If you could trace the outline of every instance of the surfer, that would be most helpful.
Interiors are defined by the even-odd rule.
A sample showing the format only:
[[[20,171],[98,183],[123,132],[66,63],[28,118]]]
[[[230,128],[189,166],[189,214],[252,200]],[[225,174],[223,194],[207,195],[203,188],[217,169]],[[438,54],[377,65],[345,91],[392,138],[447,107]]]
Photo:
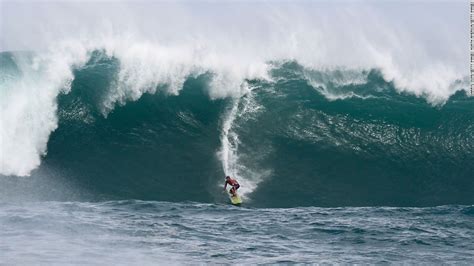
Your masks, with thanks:
[[[236,196],[236,192],[240,187],[239,183],[234,179],[229,176],[226,176],[225,181],[224,190],[226,190],[228,184],[232,187],[229,192],[233,195],[231,196]]]

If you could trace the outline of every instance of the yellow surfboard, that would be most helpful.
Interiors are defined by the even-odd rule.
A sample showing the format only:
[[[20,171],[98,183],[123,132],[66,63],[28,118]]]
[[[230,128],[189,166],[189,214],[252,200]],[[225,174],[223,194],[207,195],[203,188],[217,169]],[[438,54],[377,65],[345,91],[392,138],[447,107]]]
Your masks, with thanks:
[[[243,202],[242,201],[241,197],[237,194],[234,196],[232,196],[229,192],[229,196],[232,204],[235,205],[239,205]]]

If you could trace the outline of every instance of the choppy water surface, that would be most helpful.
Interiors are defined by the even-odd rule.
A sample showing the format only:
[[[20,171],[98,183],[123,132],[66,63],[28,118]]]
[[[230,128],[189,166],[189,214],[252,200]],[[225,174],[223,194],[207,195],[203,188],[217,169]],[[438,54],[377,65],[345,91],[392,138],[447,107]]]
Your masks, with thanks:
[[[37,264],[97,264],[106,263],[123,264],[138,263],[143,264],[168,263],[264,263],[287,262],[378,263],[387,262],[436,263],[474,263],[474,208],[470,206],[446,206],[427,208],[396,208],[380,207],[358,208],[322,208],[258,209],[209,204],[132,201],[110,201],[100,203],[52,202],[9,204],[0,204],[0,248],[3,263],[10,264],[32,263]]]

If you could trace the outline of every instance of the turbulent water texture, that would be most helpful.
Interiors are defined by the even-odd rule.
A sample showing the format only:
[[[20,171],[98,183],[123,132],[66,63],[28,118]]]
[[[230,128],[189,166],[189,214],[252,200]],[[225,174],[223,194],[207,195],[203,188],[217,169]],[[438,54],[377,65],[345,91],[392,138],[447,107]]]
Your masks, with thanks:
[[[474,209],[468,206],[447,206],[428,208],[398,208],[378,207],[356,208],[326,208],[252,209],[210,204],[130,201],[110,201],[99,203],[50,202],[15,204],[0,204],[1,242],[2,262],[9,264],[106,264],[128,265],[132,264],[149,265],[175,263],[240,263],[244,264],[267,263],[384,263],[388,262],[424,264],[456,263],[469,264],[474,262],[473,241],[474,226],[472,222]]]
[[[240,94],[234,97],[214,98],[209,96],[209,87],[215,77],[211,71],[187,77],[179,94],[171,94],[166,83],[156,85],[139,97],[121,95],[132,90],[119,90],[121,61],[96,50],[88,61],[72,70],[68,88],[58,90],[59,95],[45,106],[46,100],[34,97],[23,103],[15,93],[27,94],[28,76],[18,68],[16,54],[2,53],[2,79],[4,85],[14,82],[26,86],[2,92],[6,99],[19,101],[2,103],[5,109],[3,150],[25,152],[22,160],[42,154],[30,177],[18,178],[6,175],[1,178],[0,196],[4,199],[87,200],[131,199],[170,201],[227,202],[227,197],[221,190],[224,174],[235,176],[242,184],[241,192],[248,206],[273,207],[318,206],[430,206],[449,204],[471,204],[474,200],[474,145],[474,101],[463,91],[454,94],[443,104],[434,105],[419,97],[397,91],[393,83],[385,80],[378,70],[336,70],[316,71],[304,67],[295,62],[270,62],[269,79],[248,79],[243,82]],[[10,117],[18,108],[32,108],[17,121],[19,128],[11,128]],[[23,166],[27,161],[13,162],[6,152],[1,163]],[[111,97],[116,100],[119,93],[121,100],[111,109]],[[34,56],[23,53],[29,63],[34,62]],[[52,116],[37,116],[52,109]],[[20,126],[36,123],[29,129]],[[456,86],[460,88],[466,84],[459,81]]]

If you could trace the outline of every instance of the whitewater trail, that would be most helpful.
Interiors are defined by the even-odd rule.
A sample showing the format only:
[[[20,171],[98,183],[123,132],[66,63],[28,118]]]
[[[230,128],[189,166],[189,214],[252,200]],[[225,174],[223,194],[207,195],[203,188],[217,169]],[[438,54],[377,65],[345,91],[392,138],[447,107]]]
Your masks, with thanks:
[[[239,190],[242,197],[246,198],[249,194],[255,190],[257,186],[262,180],[264,175],[243,165],[239,159],[239,146],[241,143],[239,136],[235,129],[238,127],[236,120],[248,116],[262,108],[255,102],[252,91],[256,88],[249,86],[246,82],[242,86],[242,96],[234,98],[229,109],[224,115],[221,132],[221,148],[217,154],[218,157],[221,162],[224,173],[237,179],[241,186]],[[223,184],[219,183],[220,187]]]

